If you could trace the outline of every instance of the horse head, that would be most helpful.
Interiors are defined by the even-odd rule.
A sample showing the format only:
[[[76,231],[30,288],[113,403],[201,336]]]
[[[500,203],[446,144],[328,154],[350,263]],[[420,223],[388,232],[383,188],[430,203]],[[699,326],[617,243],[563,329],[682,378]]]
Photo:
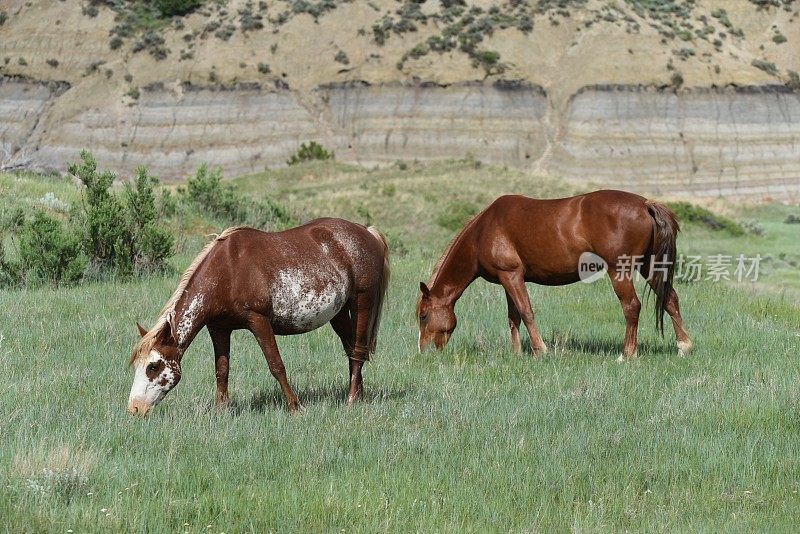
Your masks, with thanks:
[[[454,310],[454,304],[434,296],[431,291],[425,283],[420,282],[421,294],[417,303],[417,317],[419,329],[419,339],[418,346],[421,353],[433,342],[437,349],[442,350],[449,340],[456,326],[457,322]]]
[[[161,402],[170,390],[175,387],[181,378],[180,363],[180,352],[169,320],[165,320],[148,332],[137,323],[141,338],[134,349],[131,359],[131,363],[135,369],[134,379],[129,397],[128,410],[131,414],[145,415],[152,407]]]

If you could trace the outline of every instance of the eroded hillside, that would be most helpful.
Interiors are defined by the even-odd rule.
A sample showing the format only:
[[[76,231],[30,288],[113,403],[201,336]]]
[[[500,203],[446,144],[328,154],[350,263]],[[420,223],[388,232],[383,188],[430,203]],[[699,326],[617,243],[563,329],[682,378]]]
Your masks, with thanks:
[[[165,178],[180,177],[205,160],[233,175],[282,164],[303,140],[316,139],[335,150],[338,159],[370,164],[406,159],[460,158],[468,153],[483,160],[635,189],[785,195],[800,190],[799,6],[792,0],[673,0],[445,1],[207,1],[183,15],[168,17],[138,2],[11,1],[2,7],[6,20],[0,28],[0,166],[59,168],[82,147],[91,147],[102,163],[125,171],[145,162]]]

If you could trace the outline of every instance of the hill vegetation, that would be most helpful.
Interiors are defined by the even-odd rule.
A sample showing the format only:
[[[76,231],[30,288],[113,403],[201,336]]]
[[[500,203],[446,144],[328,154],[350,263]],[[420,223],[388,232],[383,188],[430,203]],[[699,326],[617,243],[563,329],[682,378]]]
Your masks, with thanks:
[[[734,0],[722,3],[711,0],[558,0],[475,2],[463,0],[377,0],[366,3],[330,0],[158,0],[92,0],[82,5],[52,1],[35,6],[17,1],[3,15],[0,73],[73,82],[102,73],[113,85],[126,82],[125,91],[178,79],[200,85],[234,85],[278,80],[303,93],[321,84],[355,79],[377,84],[404,79],[448,83],[491,77],[530,81],[546,88],[551,93],[573,94],[578,87],[607,82],[609,69],[614,69],[617,84],[670,85],[680,78],[689,86],[767,83],[795,84],[800,60],[792,51],[800,37],[797,0]],[[60,31],[85,37],[69,59],[47,40],[37,43],[23,37],[44,30],[40,22],[55,19],[70,21]],[[299,33],[307,38],[304,47],[295,47]],[[532,50],[532,58],[522,54],[522,49]]]

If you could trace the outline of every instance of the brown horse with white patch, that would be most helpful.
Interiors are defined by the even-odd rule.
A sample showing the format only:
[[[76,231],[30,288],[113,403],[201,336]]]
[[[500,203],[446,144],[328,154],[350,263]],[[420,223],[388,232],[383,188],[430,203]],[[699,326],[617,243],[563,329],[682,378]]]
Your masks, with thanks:
[[[679,225],[673,213],[664,205],[627,192],[605,190],[563,199],[539,200],[516,195],[502,196],[466,224],[450,244],[436,266],[428,284],[420,283],[421,294],[417,304],[420,351],[432,343],[441,350],[456,327],[455,304],[466,288],[478,277],[502,285],[505,290],[513,351],[520,352],[519,324],[523,321],[529,334],[534,355],[546,351],[546,346],[537,329],[525,282],[547,285],[566,285],[582,279],[579,272],[583,254],[590,253],[605,260],[613,288],[621,304],[626,323],[626,332],[621,360],[634,358],[636,353],[638,320],[641,306],[633,283],[633,269],[638,270],[647,280],[655,296],[657,324],[663,335],[663,315],[666,310],[672,319],[680,355],[688,354],[693,346],[683,326],[677,295],[672,284],[676,253],[676,241]]]
[[[377,230],[339,219],[315,219],[303,226],[280,232],[269,233],[245,227],[227,229],[203,249],[183,275],[177,289],[165,305],[155,326],[148,332],[139,326],[141,337],[130,359],[136,370],[128,405],[130,413],[144,414],[160,401],[179,382],[182,356],[200,330],[206,326],[213,342],[217,385],[216,404],[228,404],[228,381],[231,331],[246,328],[256,337],[271,372],[281,387],[290,411],[295,411],[301,406],[287,379],[285,368],[274,336],[306,333],[330,322],[341,341],[349,361],[349,405],[362,395],[362,365],[375,350],[381,314],[390,275],[388,249],[385,239]]]

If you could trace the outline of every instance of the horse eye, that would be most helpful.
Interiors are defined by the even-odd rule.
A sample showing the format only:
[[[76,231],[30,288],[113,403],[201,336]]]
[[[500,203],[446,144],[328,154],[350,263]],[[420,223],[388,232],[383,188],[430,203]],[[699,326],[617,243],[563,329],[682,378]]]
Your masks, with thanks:
[[[427,312],[420,314],[420,318],[419,316],[420,321],[424,321],[426,320],[428,316]]]
[[[156,371],[158,367],[158,363],[154,362],[148,365],[146,369],[147,372],[154,372]]]

